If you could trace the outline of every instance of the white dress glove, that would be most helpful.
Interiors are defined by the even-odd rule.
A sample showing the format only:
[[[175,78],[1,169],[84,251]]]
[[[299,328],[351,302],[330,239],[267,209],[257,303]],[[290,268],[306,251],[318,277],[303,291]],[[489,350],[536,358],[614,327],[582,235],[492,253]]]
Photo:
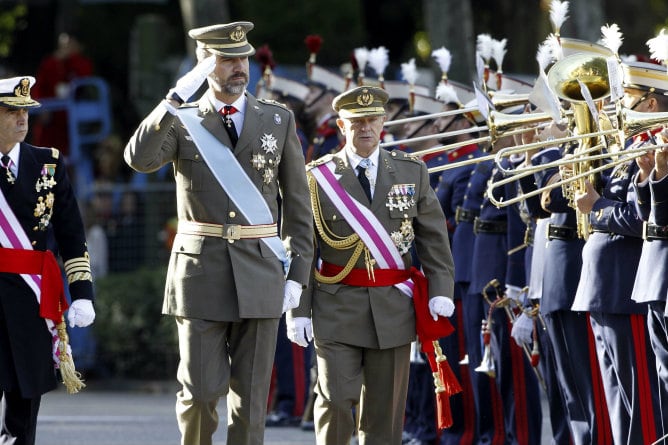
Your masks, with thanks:
[[[515,301],[519,300],[519,296],[520,297],[522,293],[522,289],[517,286],[507,284],[506,287],[506,296],[512,300]]]
[[[285,284],[284,293],[284,297],[282,311],[284,313],[289,310],[293,309],[299,306],[302,289],[302,285],[294,280],[287,280]]]
[[[450,317],[454,312],[455,306],[453,301],[449,298],[442,296],[435,296],[429,300],[429,308],[430,314],[436,322],[439,316],[446,317]]]
[[[532,336],[534,325],[534,321],[530,316],[523,312],[514,322],[511,332],[511,336],[520,347],[525,344],[528,345],[532,342]]]
[[[199,88],[206,79],[209,74],[214,70],[216,62],[216,57],[212,55],[202,60],[190,71],[184,75],[177,81],[175,86],[168,92],[167,97],[169,98],[176,94],[181,100],[183,102],[187,101]]]
[[[68,310],[68,319],[70,327],[86,327],[93,323],[95,316],[95,312],[91,300],[87,299],[79,299],[73,301]]]
[[[293,342],[303,347],[307,347],[309,342],[313,339],[313,335],[311,319],[307,317],[286,317],[287,337]]]

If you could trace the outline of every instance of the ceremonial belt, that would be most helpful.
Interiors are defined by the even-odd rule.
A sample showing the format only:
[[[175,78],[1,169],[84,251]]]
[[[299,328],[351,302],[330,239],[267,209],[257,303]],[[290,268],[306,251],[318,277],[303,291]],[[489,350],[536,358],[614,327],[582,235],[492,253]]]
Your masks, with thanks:
[[[548,224],[547,231],[547,236],[548,240],[558,239],[561,240],[573,240],[578,238],[577,228],[573,227],[557,225],[552,224]]]
[[[496,233],[501,234],[507,232],[507,221],[482,220],[477,216],[474,221],[474,230],[473,228],[475,234],[482,233]]]
[[[668,226],[662,226],[644,222],[643,227],[643,239],[648,240],[668,240]]]
[[[391,286],[405,281],[412,277],[410,270],[404,269],[374,269],[373,278],[370,278],[366,268],[353,268],[341,281],[341,283],[352,286],[365,287],[372,287]],[[327,277],[334,276],[343,270],[343,267],[323,261],[320,270],[320,274]]]
[[[18,274],[41,275],[40,288],[41,292],[40,307],[40,316],[58,323],[61,321],[62,313],[68,306],[67,300],[64,292],[61,271],[56,259],[51,251],[44,251],[4,248],[0,247],[0,272],[5,273]]]
[[[230,149],[213,136],[201,123],[202,118],[197,115],[198,110],[193,108],[182,108],[177,111],[177,115],[190,135],[201,154],[203,159],[222,188],[244,217],[252,225],[269,225],[274,223],[272,214],[267,203],[255,184],[250,179]],[[290,258],[282,241],[278,236],[268,236],[261,239],[283,263],[284,273],[288,274],[290,263]]]
[[[471,210],[458,206],[455,213],[455,219],[457,223],[464,221],[465,222],[473,223],[476,217],[479,216],[479,210],[470,209]]]
[[[204,223],[193,221],[179,221],[177,233],[181,234],[196,235],[224,238],[230,242],[241,239],[255,239],[278,236],[277,224],[246,225],[228,224],[223,225],[208,223]]]

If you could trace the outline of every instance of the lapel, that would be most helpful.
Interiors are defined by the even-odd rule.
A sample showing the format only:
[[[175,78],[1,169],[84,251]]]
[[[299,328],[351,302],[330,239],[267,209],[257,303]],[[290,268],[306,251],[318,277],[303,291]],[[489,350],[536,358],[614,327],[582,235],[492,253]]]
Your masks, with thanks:
[[[386,210],[386,198],[393,184],[396,184],[396,173],[390,152],[381,148],[380,151],[378,168],[375,188],[371,207],[373,212],[377,215],[381,212]]]
[[[239,136],[234,152],[236,156],[248,149],[249,149],[254,137],[261,134],[261,125],[263,113],[262,109],[258,104],[257,98],[247,92],[246,93],[247,102],[244,117],[243,127]]]
[[[333,155],[333,161],[335,162],[336,166],[334,173],[341,176],[338,181],[344,189],[355,199],[367,207],[370,207],[370,204],[355,173],[350,164],[344,148]]]
[[[199,116],[203,119],[201,124],[210,133],[224,145],[231,148],[232,146],[228,133],[223,126],[224,124],[222,118],[213,107],[205,95],[199,100]]]

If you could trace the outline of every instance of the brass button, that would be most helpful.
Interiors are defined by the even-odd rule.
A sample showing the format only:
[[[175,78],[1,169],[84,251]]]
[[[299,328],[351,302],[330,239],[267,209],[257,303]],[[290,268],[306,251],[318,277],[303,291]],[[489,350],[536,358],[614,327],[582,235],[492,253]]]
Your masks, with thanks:
[[[229,217],[231,218],[235,218],[236,216],[236,212],[232,211],[229,212]]]

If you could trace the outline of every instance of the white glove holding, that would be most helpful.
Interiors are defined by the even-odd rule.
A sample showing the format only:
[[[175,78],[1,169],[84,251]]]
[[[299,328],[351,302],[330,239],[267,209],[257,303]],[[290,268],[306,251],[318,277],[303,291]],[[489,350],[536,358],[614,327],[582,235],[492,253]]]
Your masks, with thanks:
[[[284,313],[289,310],[293,309],[299,306],[302,289],[302,285],[294,280],[287,280],[285,284],[284,293],[284,297],[282,311]]]
[[[430,314],[436,322],[439,316],[446,317],[450,317],[454,312],[455,306],[453,301],[449,298],[442,296],[435,296],[429,300],[429,308]]]
[[[184,102],[188,100],[199,88],[206,79],[209,74],[214,70],[216,62],[216,57],[212,55],[200,61],[194,68],[179,79],[174,87],[168,92],[167,97],[170,98],[175,94]]]
[[[309,342],[313,339],[313,335],[311,319],[307,317],[286,317],[287,337],[293,342],[303,347],[307,347]]]
[[[93,306],[92,301],[88,299],[79,299],[73,301],[68,310],[68,319],[70,327],[86,327],[93,323],[95,316],[95,312]]]
[[[534,325],[534,320],[530,316],[523,312],[514,322],[511,332],[511,336],[519,346],[531,344],[532,340],[532,336]]]
[[[518,300],[522,293],[522,289],[520,287],[506,284],[506,296],[511,299],[511,300],[516,301]]]

